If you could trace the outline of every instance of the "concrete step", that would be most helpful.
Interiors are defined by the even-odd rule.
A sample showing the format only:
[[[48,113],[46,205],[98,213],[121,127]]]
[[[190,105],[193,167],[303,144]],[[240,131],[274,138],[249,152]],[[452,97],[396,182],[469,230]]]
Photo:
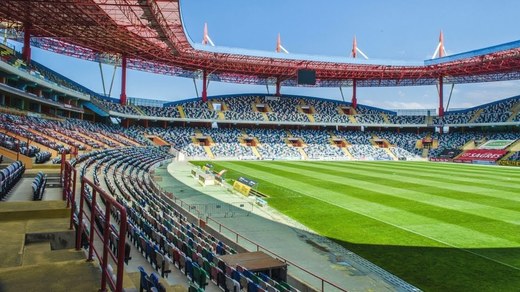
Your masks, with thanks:
[[[23,266],[32,265],[36,265],[61,262],[75,260],[85,260],[85,254],[81,251],[77,251],[73,249],[51,250],[51,246],[50,242],[42,242],[40,243],[34,243],[26,245],[24,249],[23,259],[22,264]]]
[[[25,240],[25,231],[26,221],[0,221],[0,236],[1,240],[0,249],[0,268],[4,268],[20,266],[22,262],[23,249]],[[0,287],[0,291],[2,291],[1,286]],[[0,214],[0,219],[2,216]]]
[[[65,201],[25,201],[21,202],[2,202],[0,205],[0,221],[23,220],[37,219],[54,218],[66,218],[70,216],[70,209],[67,209]]]
[[[79,260],[62,261],[37,265],[28,265],[16,267],[0,269],[0,287],[2,292],[37,291],[53,291],[60,292],[71,291],[69,292],[97,291],[100,287],[100,282],[101,274],[96,263],[92,262],[87,262],[83,259]]]

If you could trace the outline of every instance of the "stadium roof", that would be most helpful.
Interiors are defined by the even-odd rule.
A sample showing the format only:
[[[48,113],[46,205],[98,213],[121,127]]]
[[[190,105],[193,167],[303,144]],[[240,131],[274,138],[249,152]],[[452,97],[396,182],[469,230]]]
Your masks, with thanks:
[[[23,40],[23,28],[30,29],[32,46],[83,59],[111,63],[119,61],[118,56],[126,55],[128,62],[128,68],[169,75],[200,78],[202,70],[208,72],[210,80],[252,84],[274,84],[278,78],[286,86],[296,86],[296,70],[302,68],[316,70],[317,86],[352,86],[354,78],[359,86],[386,86],[433,85],[442,77],[447,83],[465,83],[520,79],[520,43],[516,42],[420,63],[357,60],[349,58],[283,54],[219,47],[208,47],[193,43],[187,35],[183,24],[179,0],[83,0],[79,1],[59,0],[4,0],[0,6],[0,19],[11,33],[11,37],[19,41]]]

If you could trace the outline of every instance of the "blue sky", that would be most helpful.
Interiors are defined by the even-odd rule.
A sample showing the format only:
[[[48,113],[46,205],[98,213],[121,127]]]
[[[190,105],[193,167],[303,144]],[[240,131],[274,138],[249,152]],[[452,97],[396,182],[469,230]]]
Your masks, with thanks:
[[[481,48],[520,39],[517,23],[520,0],[479,1],[459,0],[455,1],[389,0],[356,1],[344,0],[313,1],[307,0],[221,0],[205,0],[185,1],[180,4],[188,34],[194,42],[202,42],[204,21],[208,23],[210,36],[216,45],[274,51],[277,33],[281,33],[283,46],[292,53],[338,56],[346,56],[350,53],[353,35],[357,37],[358,46],[372,59],[419,61],[430,58],[438,42],[439,30],[444,30],[446,51],[450,54]],[[419,87],[358,88],[358,103],[387,108],[437,108],[437,89],[433,86]],[[129,70],[128,75],[127,95],[135,97],[176,100],[195,96],[193,80],[139,72]],[[98,64],[79,60],[34,49],[32,58],[96,91],[103,92]],[[520,81],[512,81],[466,85],[455,85],[450,108],[468,107],[520,94]],[[266,87],[211,82],[208,89],[208,95],[242,93],[266,93]],[[307,95],[341,100],[339,88],[300,88],[282,87],[282,93]],[[120,90],[119,69],[114,84],[112,96],[118,97]],[[107,89],[113,67],[104,66]],[[343,88],[345,99],[350,100],[351,88]],[[197,81],[200,93],[201,82]],[[446,86],[447,93],[451,87]]]

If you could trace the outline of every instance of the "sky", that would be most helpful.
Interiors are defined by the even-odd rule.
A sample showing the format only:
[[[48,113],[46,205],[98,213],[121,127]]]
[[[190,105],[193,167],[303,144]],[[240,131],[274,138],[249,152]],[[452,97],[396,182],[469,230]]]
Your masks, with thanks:
[[[455,1],[441,0],[432,1],[414,0],[370,0],[362,1],[340,0],[315,1],[305,0],[190,0],[181,0],[181,10],[188,36],[195,42],[202,42],[204,22],[208,22],[209,36],[217,46],[222,46],[271,51],[275,50],[277,34],[281,34],[283,46],[292,53],[333,56],[349,56],[353,39],[356,35],[358,47],[372,59],[395,60],[418,62],[431,58],[438,43],[439,33],[443,30],[445,47],[449,55],[513,41],[520,39],[517,19],[520,8],[520,0],[459,0]],[[420,108],[438,108],[437,90],[435,86],[413,87],[357,88],[358,103],[389,109]],[[166,76],[129,70],[127,74],[127,96],[171,101],[196,97],[193,79]],[[99,64],[54,54],[34,48],[31,58],[97,92],[103,92]],[[449,109],[465,108],[520,94],[520,81],[509,81],[454,86]],[[215,82],[209,82],[208,95],[251,93],[267,93],[267,87]],[[282,87],[281,94],[294,94],[334,99],[342,99],[339,88]],[[120,93],[120,69],[116,73],[111,96],[118,97]],[[105,65],[104,72],[107,92],[114,67]],[[344,100],[351,100],[351,88],[343,88]],[[445,106],[447,102],[451,85],[445,86]],[[199,95],[202,87],[199,79],[197,83]],[[275,91],[271,86],[270,93]]]

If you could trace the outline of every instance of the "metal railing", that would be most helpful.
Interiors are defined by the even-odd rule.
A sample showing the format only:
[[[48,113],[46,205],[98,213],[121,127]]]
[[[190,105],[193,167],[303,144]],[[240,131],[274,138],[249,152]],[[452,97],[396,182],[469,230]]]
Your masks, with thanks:
[[[327,280],[297,264],[277,254],[257,243],[247,238],[235,231],[217,221],[209,216],[203,217],[201,212],[195,208],[195,204],[189,204],[178,198],[172,194],[164,192],[156,183],[154,180],[150,180],[152,189],[164,198],[168,198],[171,202],[200,219],[205,219],[208,224],[208,226],[211,221],[218,225],[218,232],[223,236],[222,230],[224,229],[233,234],[233,238],[227,237],[240,247],[239,240],[240,238],[256,247],[257,252],[258,251],[262,250],[281,260],[305,274],[309,275],[318,282],[321,287],[321,291],[329,291],[325,289],[327,287],[347,292],[347,290],[334,283]]]
[[[90,229],[88,233],[85,232],[88,243],[88,261],[92,261],[95,254],[100,264],[102,273],[101,284],[100,291],[107,291],[107,283],[112,291],[119,292],[123,291],[123,285],[125,246],[127,223],[127,216],[126,209],[100,187],[96,185],[84,176],[81,181],[81,194],[79,211],[78,216],[78,226],[76,242],[76,249],[81,249],[82,237],[84,230]],[[111,227],[111,211],[113,207],[119,212],[120,219],[119,232]],[[110,232],[118,233],[117,248],[116,254],[110,248]],[[109,260],[109,255],[116,268],[116,280],[113,279],[111,272],[108,268]],[[94,244],[94,238],[96,234],[99,238],[99,240],[102,244],[102,249],[101,254]],[[96,219],[98,215],[103,218],[102,225],[96,229]],[[98,207],[97,200],[101,198],[105,206],[104,212]],[[84,208],[86,202],[91,204],[90,214]],[[91,199],[87,195],[87,186],[91,191]],[[83,221],[84,217],[89,223],[88,227]]]
[[[76,199],[77,172],[77,171],[68,160],[63,164],[62,179],[62,192],[63,200],[66,200],[67,208],[71,208],[70,217],[70,224],[69,229],[73,229],[73,220],[76,207],[75,201]]]
[[[264,251],[277,258],[305,273],[309,275],[320,283],[321,287],[321,291],[325,291],[325,287],[328,286],[338,289],[340,291],[347,291],[346,289],[342,288],[336,284],[324,279],[318,275],[291,261],[286,259],[280,255],[253,241],[226,226],[212,218],[208,216],[206,219],[207,224],[214,222],[218,227],[218,232],[222,234],[223,229],[229,232],[234,235],[234,239],[229,237],[227,238],[234,240],[234,243],[239,244],[239,238],[253,245],[256,249],[256,251]]]

